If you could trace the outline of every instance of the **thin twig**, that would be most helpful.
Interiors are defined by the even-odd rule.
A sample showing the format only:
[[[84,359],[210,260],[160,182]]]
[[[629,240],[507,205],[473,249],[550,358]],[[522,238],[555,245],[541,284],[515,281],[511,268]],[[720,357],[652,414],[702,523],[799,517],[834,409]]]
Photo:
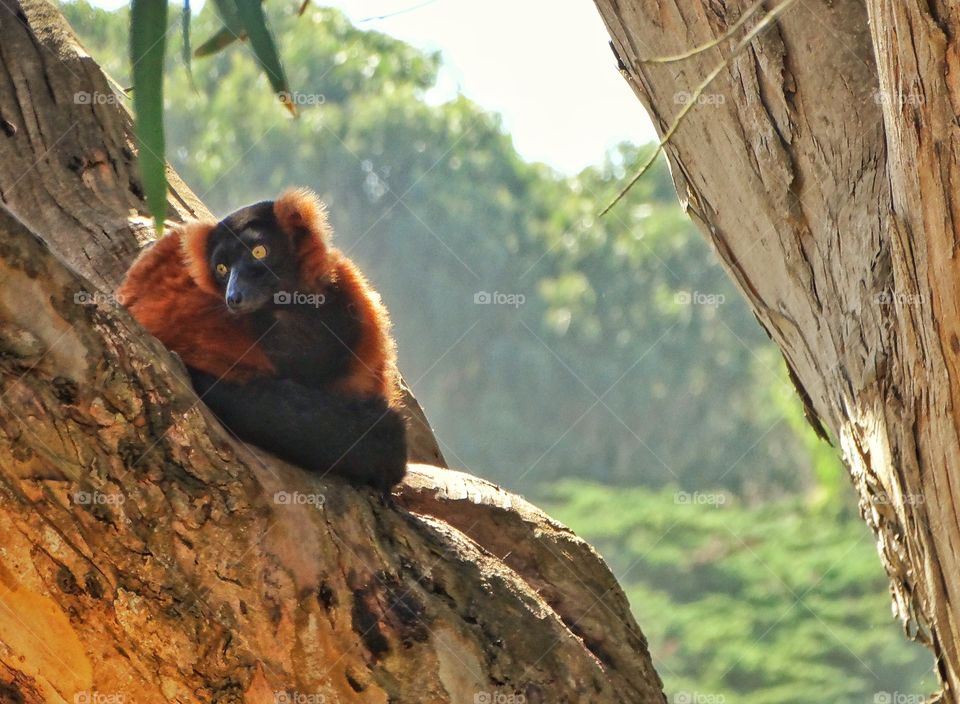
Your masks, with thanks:
[[[690,95],[687,103],[679,113],[653,152],[638,172],[608,205],[601,211],[600,216],[606,215],[648,171],[687,115],[713,80],[728,66],[731,60],[735,57],[755,39],[758,34],[769,26],[775,18],[796,1],[794,0],[784,0],[759,21],[756,26],[740,40],[733,49],[730,56],[717,65]]]
[[[425,0],[424,2],[389,13],[377,16],[372,16],[358,20],[357,24],[387,19],[414,11],[420,9],[436,2],[438,0]]]
[[[740,15],[737,21],[726,30],[723,35],[683,53],[675,55],[662,57],[655,57],[647,59],[640,59],[641,63],[653,63],[658,64],[675,62],[684,60],[706,51],[718,45],[732,36],[740,29],[753,14],[757,10],[763,6],[766,0],[758,0]]]

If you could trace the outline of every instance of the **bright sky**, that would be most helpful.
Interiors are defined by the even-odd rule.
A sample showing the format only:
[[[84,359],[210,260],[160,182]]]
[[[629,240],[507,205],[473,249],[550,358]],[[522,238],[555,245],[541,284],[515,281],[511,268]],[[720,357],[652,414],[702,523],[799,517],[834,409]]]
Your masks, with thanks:
[[[601,160],[606,149],[623,139],[641,143],[655,139],[653,127],[643,108],[617,69],[606,31],[592,0],[427,0],[342,0],[330,3],[344,10],[354,22],[398,12],[395,16],[360,23],[397,37],[419,47],[442,51],[446,68],[441,77],[441,88],[447,96],[458,90],[488,109],[501,113],[519,151],[529,160],[543,161],[569,174]]]
[[[591,0],[360,0],[316,1],[318,5],[332,5],[341,8],[356,24],[390,34],[421,48],[442,51],[445,65],[437,98],[446,98],[461,92],[486,108],[500,113],[520,153],[529,160],[544,162],[568,174],[601,160],[607,148],[622,140],[645,142],[655,139],[654,129],[638,100],[618,72],[603,24]],[[125,0],[92,0],[104,8],[126,4]],[[367,18],[400,13],[386,18],[360,22]]]

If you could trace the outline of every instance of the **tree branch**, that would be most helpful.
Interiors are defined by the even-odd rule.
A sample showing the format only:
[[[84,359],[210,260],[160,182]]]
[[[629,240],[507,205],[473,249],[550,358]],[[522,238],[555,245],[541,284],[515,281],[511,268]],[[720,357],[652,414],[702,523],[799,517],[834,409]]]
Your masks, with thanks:
[[[0,120],[3,157],[0,169],[0,359],[0,698],[26,702],[71,701],[79,694],[119,695],[136,702],[272,701],[283,691],[330,702],[474,701],[476,697],[522,695],[529,701],[664,702],[644,641],[611,574],[587,546],[520,500],[478,480],[470,498],[450,499],[465,480],[460,473],[417,467],[394,505],[334,480],[323,481],[231,439],[194,395],[178,362],[106,295],[147,233],[129,150],[129,120],[120,106],[76,103],[73,93],[106,89],[106,80],[65,31],[61,17],[47,5],[0,8]],[[522,564],[484,549],[490,525],[507,525],[527,556]],[[179,215],[203,212],[184,186],[173,180],[172,206]],[[564,602],[567,593],[593,595],[593,610]],[[457,504],[476,522],[465,533],[456,527]],[[521,516],[510,517],[509,502],[524,507]]]

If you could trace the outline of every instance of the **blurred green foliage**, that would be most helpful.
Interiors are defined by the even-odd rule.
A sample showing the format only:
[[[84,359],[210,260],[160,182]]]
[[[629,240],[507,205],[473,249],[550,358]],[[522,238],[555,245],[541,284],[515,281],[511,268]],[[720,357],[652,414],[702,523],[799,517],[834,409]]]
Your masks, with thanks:
[[[601,165],[569,179],[520,158],[497,118],[463,97],[438,104],[430,95],[441,60],[384,35],[355,28],[336,10],[312,8],[298,19],[295,3],[269,6],[301,117],[288,119],[248,51],[238,45],[193,64],[195,91],[180,58],[178,18],[172,11],[166,93],[169,148],[172,165],[216,212],[225,213],[250,201],[272,197],[289,185],[310,185],[328,201],[339,245],[360,262],[393,311],[402,368],[427,409],[452,462],[534,496],[552,480],[573,475],[622,485],[676,483],[689,489],[720,486],[740,494],[765,497],[810,487],[812,466],[802,427],[791,426],[772,396],[792,393],[776,356],[758,354],[766,338],[679,207],[662,161],[607,218],[596,216],[646,149],[623,144]],[[128,78],[122,53],[127,16],[71,3],[65,10],[91,50],[123,85]],[[522,306],[474,303],[478,292],[522,295]],[[213,13],[205,10],[193,23],[196,36],[208,36],[219,24]]]
[[[887,580],[878,561],[868,527],[852,512],[791,498],[748,507],[732,495],[716,492],[689,493],[673,489],[623,489],[570,480],[561,483],[546,508],[553,516],[568,524],[605,556],[624,589],[650,643],[658,670],[676,700],[760,704],[859,703],[875,701],[920,701],[918,696],[937,687],[930,659],[919,645],[908,645],[891,620]]]
[[[220,215],[293,185],[310,185],[329,203],[339,246],[356,259],[381,291],[394,317],[402,368],[433,422],[450,463],[550,503],[552,512],[598,546],[622,578],[670,691],[725,693],[728,702],[866,701],[876,692],[916,692],[929,659],[904,642],[890,616],[885,583],[870,537],[850,506],[851,492],[835,451],[808,430],[782,362],[708,248],[678,206],[666,166],[661,161],[605,219],[596,217],[649,148],[623,144],[601,164],[569,178],[520,158],[496,117],[463,97],[441,102],[432,92],[441,60],[385,35],[355,28],[338,11],[312,7],[298,19],[296,3],[267,5],[301,117],[289,119],[243,45],[193,63],[194,89],[181,62],[176,12],[172,13],[166,96],[170,161],[202,199]],[[93,55],[125,86],[126,14],[68,3],[63,10]],[[674,502],[677,490],[701,496],[720,491],[730,500],[722,508]],[[218,23],[207,9],[194,20],[196,36],[207,37]]]

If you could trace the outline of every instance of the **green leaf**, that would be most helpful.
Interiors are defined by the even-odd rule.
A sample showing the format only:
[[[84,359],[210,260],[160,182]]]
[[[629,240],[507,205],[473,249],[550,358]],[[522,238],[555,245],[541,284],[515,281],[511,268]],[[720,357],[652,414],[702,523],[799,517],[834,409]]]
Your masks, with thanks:
[[[226,29],[233,32],[237,37],[242,32],[243,25],[235,0],[214,0],[214,6],[218,14]]]
[[[285,94],[289,94],[289,87],[275,42],[267,26],[266,20],[260,0],[233,0],[244,30],[259,64],[266,74],[275,92],[281,97]],[[284,105],[295,115],[295,107],[293,101],[284,101]]]
[[[138,146],[138,159],[144,194],[158,234],[162,234],[167,202],[167,185],[165,169],[165,145],[163,123],[163,75],[167,22],[168,0],[133,0],[131,6],[130,55],[134,92],[135,130]]]
[[[185,66],[189,83],[194,92],[198,93],[192,70],[191,26],[192,13],[190,4],[190,0],[183,0],[183,6],[181,16],[181,22],[182,42],[181,57]]]
[[[217,13],[223,23],[223,27],[211,37],[200,45],[193,55],[197,57],[212,55],[239,39],[243,41],[246,37],[236,4],[233,0],[214,0],[214,6]]]
[[[190,37],[191,13],[190,0],[183,0],[181,15],[182,48],[181,57],[184,62],[188,73],[192,76],[191,63],[192,54]]]
[[[279,95],[286,108],[296,115],[295,104],[291,101],[283,100],[284,95],[289,94],[289,87],[275,41],[269,30],[262,5],[262,0],[214,0],[215,8],[223,23],[223,27],[196,49],[193,56],[202,57],[216,53],[237,40],[249,40],[255,57],[268,79],[273,89]]]
[[[205,57],[216,53],[232,43],[238,39],[242,40],[246,38],[242,32],[238,35],[226,27],[223,27],[211,37],[200,45],[194,52],[193,55],[198,58]]]

